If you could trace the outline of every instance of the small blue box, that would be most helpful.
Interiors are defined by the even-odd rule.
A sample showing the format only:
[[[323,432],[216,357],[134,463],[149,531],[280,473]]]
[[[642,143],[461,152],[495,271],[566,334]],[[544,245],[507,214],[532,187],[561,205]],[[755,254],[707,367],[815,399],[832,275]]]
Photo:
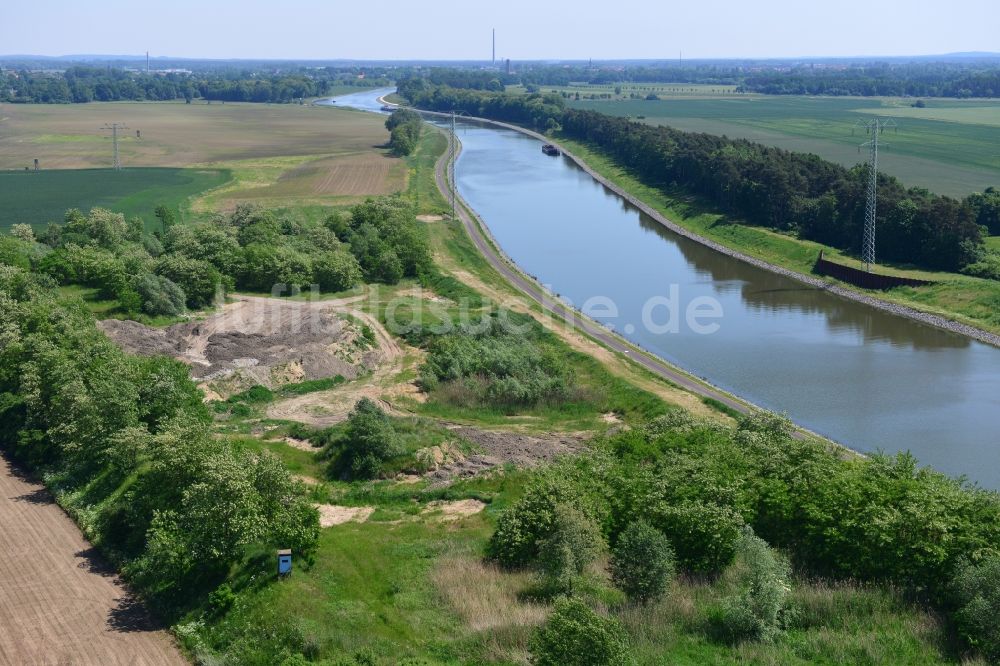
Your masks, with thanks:
[[[277,550],[278,560],[278,574],[282,576],[291,574],[292,565],[292,551],[289,549]]]

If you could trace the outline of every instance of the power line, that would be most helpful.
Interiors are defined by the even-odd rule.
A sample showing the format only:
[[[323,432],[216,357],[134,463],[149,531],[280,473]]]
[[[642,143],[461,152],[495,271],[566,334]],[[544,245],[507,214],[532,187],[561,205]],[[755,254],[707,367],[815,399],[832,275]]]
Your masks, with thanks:
[[[124,129],[130,129],[122,123],[115,123],[107,124],[107,123],[99,129],[112,131],[113,149],[113,170],[117,171],[121,171],[121,164],[119,152],[119,146],[118,131]]]
[[[871,139],[858,147],[869,147],[868,180],[865,220],[862,247],[862,259],[865,264],[865,270],[871,273],[871,267],[875,262],[875,227],[877,203],[877,182],[878,152],[880,144],[879,137],[887,127],[897,128],[897,123],[891,118],[876,118],[866,121],[860,121],[855,125],[864,127]]]

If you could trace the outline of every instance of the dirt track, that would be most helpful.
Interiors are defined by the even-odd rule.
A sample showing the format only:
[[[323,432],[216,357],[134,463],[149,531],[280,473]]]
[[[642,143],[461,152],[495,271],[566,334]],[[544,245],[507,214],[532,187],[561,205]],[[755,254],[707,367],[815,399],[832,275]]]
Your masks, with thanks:
[[[119,583],[113,569],[101,560],[70,519],[54,502],[43,487],[20,476],[5,458],[0,457],[0,598],[0,666],[59,665],[131,666],[136,665],[180,665],[186,663],[167,633],[153,625],[143,609]]]

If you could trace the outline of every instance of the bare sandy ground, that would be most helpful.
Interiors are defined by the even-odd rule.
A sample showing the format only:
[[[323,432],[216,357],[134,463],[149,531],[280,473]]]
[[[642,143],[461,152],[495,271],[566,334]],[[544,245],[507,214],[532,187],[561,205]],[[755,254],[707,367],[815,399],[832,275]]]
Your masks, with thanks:
[[[129,352],[145,355],[168,354],[190,365],[192,377],[222,396],[259,384],[273,388],[287,383],[341,375],[350,381],[398,355],[399,348],[373,317],[349,306],[363,296],[332,300],[303,301],[236,295],[235,300],[205,319],[154,329],[133,321],[107,320],[99,322],[100,328],[114,341]],[[367,349],[356,344],[360,335],[358,320],[370,325],[376,333],[376,345]]]
[[[17,473],[6,459],[0,458],[0,638],[0,664],[7,666],[62,665],[128,666],[179,665],[186,663],[166,632],[153,624],[142,607],[119,582],[113,569],[100,559],[91,545],[85,541],[76,526],[54,502],[43,487],[27,480]]]

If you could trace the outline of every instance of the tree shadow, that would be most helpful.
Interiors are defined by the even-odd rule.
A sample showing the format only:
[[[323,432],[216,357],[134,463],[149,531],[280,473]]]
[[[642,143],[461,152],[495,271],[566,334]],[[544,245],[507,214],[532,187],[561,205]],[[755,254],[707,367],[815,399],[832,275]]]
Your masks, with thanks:
[[[151,616],[142,602],[131,594],[118,598],[116,605],[109,613],[107,620],[108,627],[114,631],[124,633],[157,631],[162,628]]]
[[[100,554],[96,547],[91,546],[75,553],[74,556],[83,560],[76,567],[87,570],[87,572],[105,577],[113,577],[117,576],[117,572]]]
[[[12,498],[13,501],[38,505],[45,505],[52,504],[54,501],[51,495],[43,486],[21,495]]]

